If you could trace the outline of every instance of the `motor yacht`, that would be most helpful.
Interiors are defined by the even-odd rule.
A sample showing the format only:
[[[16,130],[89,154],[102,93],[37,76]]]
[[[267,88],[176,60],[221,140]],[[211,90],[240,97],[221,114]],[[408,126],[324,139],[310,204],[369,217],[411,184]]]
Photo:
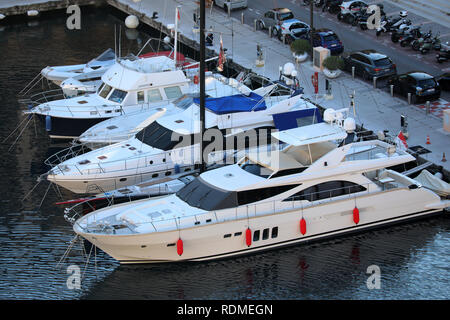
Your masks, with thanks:
[[[194,91],[190,94],[184,95],[163,107],[155,109],[150,109],[122,115],[105,120],[93,126],[84,132],[76,139],[76,143],[85,145],[91,149],[94,149],[126,140],[133,137],[137,133],[155,120],[163,115],[167,115],[180,112],[190,106],[193,102],[192,98],[198,94],[198,89],[194,87]],[[249,94],[250,89],[246,86],[232,78],[227,78],[219,74],[214,74],[211,72],[207,72],[205,78],[205,90],[206,96],[215,98],[240,94]],[[268,86],[259,88],[253,91],[262,96],[274,89],[275,86]]]
[[[54,139],[74,139],[89,128],[101,121],[117,116],[160,107],[190,92],[190,80],[181,69],[176,67],[174,60],[164,55],[145,58],[131,57],[120,59],[101,76],[102,83],[96,93],[87,94],[71,98],[47,101],[46,97],[39,99],[47,102],[38,104],[24,113],[36,115],[45,123],[46,129],[50,137]]]
[[[114,205],[94,211],[77,219],[73,226],[75,232],[123,264],[189,261],[201,261],[233,257],[347,234],[385,226],[439,213],[450,206],[450,200],[445,200],[431,190],[424,187],[417,181],[387,168],[414,160],[413,156],[392,144],[378,140],[345,143],[347,135],[345,128],[351,120],[344,122],[329,117],[337,112],[329,112],[322,123],[278,131],[271,134],[281,143],[276,148],[259,147],[250,152],[235,164],[207,171],[181,189],[175,194]]]
[[[171,175],[194,170],[202,160],[207,163],[229,162],[237,159],[237,152],[252,146],[270,144],[270,131],[276,128],[283,129],[296,127],[323,121],[318,108],[298,95],[292,96],[271,96],[269,92],[263,97],[254,92],[216,98],[206,98],[205,125],[207,131],[203,137],[204,141],[211,141],[201,152],[200,145],[202,138],[199,117],[200,109],[198,99],[194,98],[192,104],[183,111],[158,118],[131,138],[127,140],[66,159],[56,154],[45,162],[53,168],[45,176],[48,181],[55,183],[75,193],[98,193],[129,186],[148,181],[154,181]]]
[[[116,55],[114,51],[110,47],[97,57],[93,59],[87,63],[83,64],[62,66],[47,66],[41,70],[41,75],[48,80],[58,85],[66,79],[75,77],[81,75],[85,75],[89,74],[94,71],[100,74],[102,74],[110,67],[115,63]]]

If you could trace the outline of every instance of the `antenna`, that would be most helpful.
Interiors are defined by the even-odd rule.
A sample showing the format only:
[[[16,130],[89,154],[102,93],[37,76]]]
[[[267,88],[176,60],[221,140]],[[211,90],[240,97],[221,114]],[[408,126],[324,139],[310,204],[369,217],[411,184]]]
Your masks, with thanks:
[[[115,56],[116,62],[117,60],[117,43],[116,26],[117,26],[115,23],[114,28],[114,44],[115,50],[114,48]]]

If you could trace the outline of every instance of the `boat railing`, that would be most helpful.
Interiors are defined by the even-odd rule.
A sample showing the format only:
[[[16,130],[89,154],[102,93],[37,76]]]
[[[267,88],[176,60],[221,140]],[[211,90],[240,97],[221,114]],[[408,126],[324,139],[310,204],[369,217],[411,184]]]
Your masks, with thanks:
[[[87,150],[87,146],[80,147],[76,145],[63,150],[45,160],[45,163],[51,167],[52,174],[57,174],[66,175],[69,171],[72,176],[72,169],[81,175],[88,175],[102,173],[112,173],[122,171],[132,172],[139,175],[138,169],[152,167],[161,171],[168,171],[173,169],[177,166],[181,168],[192,165],[196,158],[196,150],[200,147],[197,145],[191,145],[180,150],[175,149],[158,153],[146,154],[138,155],[124,159],[109,161],[100,161],[93,163],[86,159],[80,161],[76,164],[63,164],[60,160],[73,158],[75,156],[83,154]],[[209,164],[214,164],[218,162],[230,163],[230,161],[236,158],[237,152],[233,150],[217,150],[209,154]],[[172,154],[176,152],[182,152],[183,156],[177,156]],[[86,165],[90,167],[82,167]]]
[[[380,188],[379,184],[374,182],[358,185],[365,188],[353,193],[352,190],[356,186],[349,186],[304,194],[297,196],[291,196],[284,200],[270,200],[248,205],[243,205],[233,208],[208,211],[202,213],[173,218],[172,220],[166,218],[156,219],[140,223],[133,223],[131,230],[134,233],[147,232],[161,232],[165,231],[189,228],[204,225],[210,223],[217,223],[247,219],[259,216],[284,213],[295,210],[301,211],[319,205],[329,203],[335,201],[345,201],[351,199],[353,204],[349,208],[349,212],[353,212],[354,206],[358,207],[358,200],[361,196],[383,192],[389,189],[401,187],[395,183],[389,187]],[[93,213],[82,224],[76,223],[79,227],[86,231],[97,229],[97,223],[102,224],[102,218]],[[148,226],[142,230],[137,229]]]
[[[58,165],[67,160],[89,151],[91,150],[84,145],[80,144],[75,144],[58,152],[52,155],[45,160],[44,159],[44,164],[52,168]]]
[[[56,100],[65,99],[66,97],[62,89],[58,88],[59,89],[53,89],[37,93],[34,94],[29,97],[29,102],[33,107],[38,105]]]

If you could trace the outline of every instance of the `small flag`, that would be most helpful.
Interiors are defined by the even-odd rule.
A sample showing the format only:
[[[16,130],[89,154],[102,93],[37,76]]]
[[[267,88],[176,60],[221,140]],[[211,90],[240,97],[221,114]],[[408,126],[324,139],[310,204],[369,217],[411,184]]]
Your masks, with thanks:
[[[177,7],[177,17],[179,21],[181,19],[180,12],[180,11]]]
[[[405,151],[407,150],[408,146],[406,142],[406,139],[403,134],[401,130],[398,135],[395,139],[396,144],[399,149]]]
[[[224,63],[226,62],[225,51],[224,53],[222,37],[220,34],[220,50],[219,54],[217,70],[220,72],[222,72],[224,67]]]

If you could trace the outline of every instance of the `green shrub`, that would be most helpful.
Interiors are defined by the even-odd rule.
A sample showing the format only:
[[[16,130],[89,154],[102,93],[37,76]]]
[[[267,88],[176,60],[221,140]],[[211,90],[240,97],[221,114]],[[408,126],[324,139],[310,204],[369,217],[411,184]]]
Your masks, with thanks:
[[[338,70],[336,69],[341,69],[341,71],[344,67],[344,62],[342,58],[338,56],[330,56],[326,58],[325,58],[323,62],[323,66],[327,69],[331,71]]]
[[[307,53],[309,53],[311,50],[311,46],[308,40],[302,39],[297,39],[292,42],[290,47],[292,52],[295,52],[295,54],[300,55],[301,55],[306,52]]]

